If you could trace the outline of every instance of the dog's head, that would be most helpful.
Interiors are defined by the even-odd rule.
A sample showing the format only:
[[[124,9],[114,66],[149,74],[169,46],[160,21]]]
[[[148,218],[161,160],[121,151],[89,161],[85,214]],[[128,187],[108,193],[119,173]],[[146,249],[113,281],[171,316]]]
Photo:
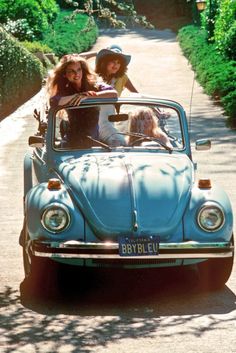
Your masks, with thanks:
[[[151,135],[153,130],[157,127],[157,123],[156,118],[153,112],[150,108],[141,108],[131,114],[130,119],[130,132],[143,133],[141,134]]]

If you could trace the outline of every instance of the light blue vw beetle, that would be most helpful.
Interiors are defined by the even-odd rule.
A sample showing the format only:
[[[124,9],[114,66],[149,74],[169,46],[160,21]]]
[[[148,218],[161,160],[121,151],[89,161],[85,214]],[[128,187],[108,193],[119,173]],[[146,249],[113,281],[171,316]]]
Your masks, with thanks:
[[[232,270],[234,249],[233,236],[233,217],[230,202],[225,192],[221,189],[212,185],[209,179],[195,179],[195,165],[192,160],[187,122],[184,110],[181,105],[173,101],[152,98],[132,97],[116,99],[87,99],[81,102],[79,106],[50,110],[47,119],[47,130],[29,138],[29,146],[34,147],[24,158],[24,224],[20,239],[23,250],[25,276],[39,278],[39,270],[49,273],[50,268],[56,264],[70,264],[84,267],[128,268],[126,269],[154,268],[195,264],[198,268],[200,281],[207,279],[211,288],[219,288],[227,282]],[[85,111],[89,120],[89,111],[96,109],[99,120],[106,114],[106,124],[100,123],[99,131],[102,137],[98,140],[86,135],[86,142],[77,131],[72,133],[74,141],[70,140],[71,130],[70,112],[75,109],[79,120],[81,113]],[[210,140],[197,140],[196,150],[210,149]],[[149,129],[147,124],[153,124],[150,114],[156,122]],[[107,126],[112,132],[108,137]]]

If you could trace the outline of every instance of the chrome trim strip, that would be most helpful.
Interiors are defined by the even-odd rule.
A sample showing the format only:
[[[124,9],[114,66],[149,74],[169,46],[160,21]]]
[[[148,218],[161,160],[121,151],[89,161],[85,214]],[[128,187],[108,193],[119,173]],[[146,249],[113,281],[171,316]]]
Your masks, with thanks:
[[[212,243],[183,242],[181,243],[168,243],[170,244],[161,243],[159,248],[160,252],[158,255],[128,256],[120,256],[118,253],[114,254],[100,254],[86,253],[86,250],[114,250],[118,251],[119,246],[118,243],[109,242],[105,243],[87,243],[76,241],[69,241],[64,243],[54,242],[50,243],[46,242],[39,243],[32,247],[33,255],[38,256],[56,258],[67,258],[90,259],[167,259],[194,259],[217,258],[233,257],[234,247],[230,242]],[[76,254],[76,250],[85,250],[85,253]],[[58,250],[65,249],[64,253]],[[65,252],[70,249],[70,254]]]
[[[156,259],[200,259],[217,258],[221,258],[232,257],[232,251],[230,251],[222,253],[215,253],[193,254],[185,254],[187,253],[179,254],[175,254],[171,253],[167,254],[163,254],[148,256],[122,256],[118,255],[94,254],[77,254],[55,253],[49,253],[43,252],[33,251],[34,256],[53,258],[57,258],[80,259],[105,259],[109,260],[116,259],[124,260],[129,259],[135,260]]]
[[[119,250],[119,244],[116,242],[101,242],[97,243],[77,241],[71,240],[72,241],[60,242],[40,242],[39,244],[43,246],[47,246],[53,248],[68,248],[91,249],[96,249],[101,250],[110,249],[108,250],[115,249]],[[233,250],[233,248],[230,242],[200,243],[192,241],[187,242],[173,243],[159,243],[159,250],[170,249],[176,250],[179,249],[205,249],[209,248],[213,249],[228,248],[228,250],[231,246]]]
[[[45,160],[42,159],[38,152],[37,148],[34,149],[34,154],[32,156],[32,160],[35,156],[44,166],[46,164]],[[44,143],[45,145],[45,142]]]

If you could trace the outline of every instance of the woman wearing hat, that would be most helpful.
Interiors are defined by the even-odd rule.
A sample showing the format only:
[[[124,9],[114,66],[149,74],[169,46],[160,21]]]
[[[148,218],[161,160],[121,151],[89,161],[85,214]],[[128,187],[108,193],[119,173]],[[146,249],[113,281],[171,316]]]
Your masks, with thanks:
[[[131,82],[126,73],[128,65],[131,59],[131,56],[122,53],[122,49],[117,45],[113,45],[105,49],[100,50],[98,53],[94,51],[82,53],[78,54],[86,59],[96,56],[95,68],[95,72],[102,78],[103,82],[107,83],[116,90],[119,97],[123,91],[126,87],[130,91],[136,93],[138,92]],[[126,142],[124,136],[117,134],[117,130],[114,123],[108,120],[108,116],[115,113],[114,111],[114,107],[110,105],[101,106],[99,117],[99,138],[103,141],[113,146],[126,145]]]
[[[131,56],[123,53],[121,48],[117,45],[113,45],[105,49],[103,49],[98,52],[86,52],[79,54],[87,59],[92,58],[90,57],[96,56],[95,72],[102,77],[103,81],[109,84],[116,89],[119,97],[125,88],[126,88],[131,92],[137,93],[138,92],[128,77],[126,73],[128,65],[131,59]]]

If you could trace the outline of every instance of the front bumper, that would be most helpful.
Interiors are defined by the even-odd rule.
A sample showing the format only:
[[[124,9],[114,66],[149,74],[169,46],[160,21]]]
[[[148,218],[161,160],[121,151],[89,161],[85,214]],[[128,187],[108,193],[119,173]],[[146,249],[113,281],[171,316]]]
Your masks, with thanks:
[[[234,248],[232,242],[201,243],[191,241],[178,243],[159,243],[159,254],[155,255],[129,256],[119,256],[119,244],[114,242],[94,243],[86,243],[78,241],[56,242],[44,242],[32,241],[31,248],[33,255],[40,257],[45,257],[57,259],[100,259],[121,261],[125,259],[139,260],[140,259],[144,260],[157,259],[159,260],[164,259],[197,259],[220,258],[233,257]]]

